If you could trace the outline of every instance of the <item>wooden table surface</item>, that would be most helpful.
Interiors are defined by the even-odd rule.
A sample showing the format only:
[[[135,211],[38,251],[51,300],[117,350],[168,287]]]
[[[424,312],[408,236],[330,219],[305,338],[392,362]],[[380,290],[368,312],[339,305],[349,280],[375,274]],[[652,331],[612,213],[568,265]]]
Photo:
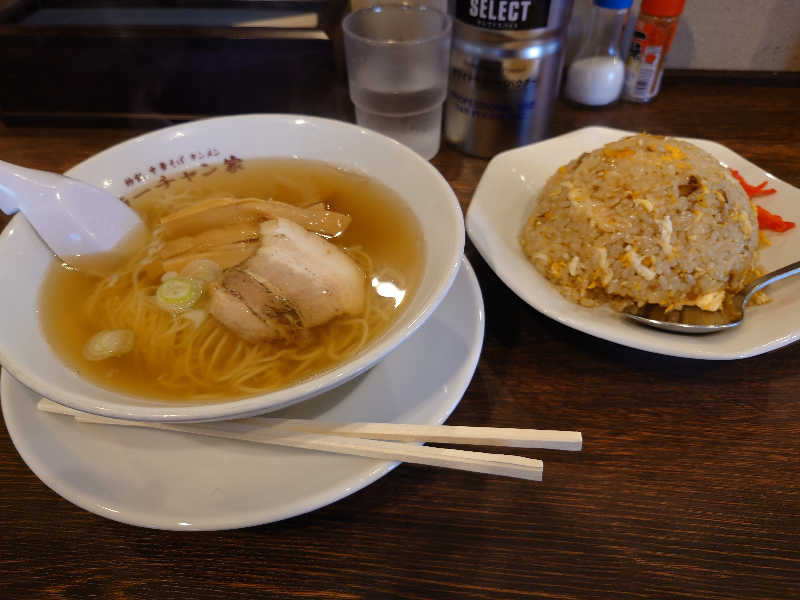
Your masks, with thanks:
[[[468,243],[467,254],[478,274],[486,306],[486,341],[473,381],[448,423],[465,425],[526,426],[583,431],[583,452],[522,451],[545,460],[545,480],[540,483],[404,465],[356,494],[312,513],[264,526],[221,532],[167,532],[133,527],[90,514],[54,494],[22,463],[3,425],[0,433],[0,598],[139,598],[466,599],[703,598],[772,599],[800,597],[800,471],[797,460],[800,430],[800,344],[746,360],[724,362],[687,360],[645,353],[590,337],[544,317],[513,295]],[[800,186],[800,87],[763,82],[738,82],[686,78],[667,80],[660,96],[650,105],[621,104],[601,110],[578,110],[559,102],[553,124],[554,135],[592,124],[717,140],[790,184]],[[61,172],[103,148],[136,135],[138,130],[0,127],[0,160]],[[487,162],[445,148],[433,161],[454,188],[465,209]]]

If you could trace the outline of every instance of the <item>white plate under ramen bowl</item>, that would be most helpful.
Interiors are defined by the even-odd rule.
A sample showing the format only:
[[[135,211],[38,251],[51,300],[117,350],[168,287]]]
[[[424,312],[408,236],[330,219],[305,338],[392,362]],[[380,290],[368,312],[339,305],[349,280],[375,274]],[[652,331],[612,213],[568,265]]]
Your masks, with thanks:
[[[531,145],[499,154],[491,160],[478,185],[467,214],[466,225],[470,239],[493,270],[518,296],[538,311],[570,327],[598,337],[634,348],[667,355],[700,359],[739,359],[768,352],[796,341],[800,336],[800,278],[790,278],[766,288],[771,301],[765,305],[748,307],[742,326],[724,332],[700,336],[693,336],[662,331],[637,325],[607,306],[585,308],[565,299],[528,261],[519,244],[519,236],[533,208],[533,203],[549,177],[561,166],[584,153],[634,133],[621,130],[599,127],[589,127]],[[757,184],[765,180],[778,193],[756,199],[756,203],[788,220],[800,223],[800,190],[778,179],[724,146],[708,140],[681,138],[696,145],[714,156],[724,165],[739,171],[748,182]],[[771,245],[760,251],[760,262],[767,272],[800,259],[800,226],[783,233],[766,232]]]
[[[311,511],[348,496],[390,472],[399,462],[130,427],[87,425],[68,417],[37,411],[38,396],[4,371],[0,379],[3,418],[13,443],[28,466],[50,488],[74,504],[103,517],[135,525],[170,530],[221,530],[268,523]],[[475,371],[483,342],[484,316],[480,287],[466,258],[450,290],[434,314],[408,340],[368,372],[332,390],[277,412],[277,416],[341,422],[370,421],[428,424],[441,424],[458,404]]]
[[[0,325],[0,362],[20,382],[44,396],[75,409],[118,418],[153,421],[197,421],[243,417],[281,408],[334,388],[373,366],[410,336],[432,314],[452,285],[463,253],[464,231],[461,209],[453,191],[436,169],[413,151],[387,137],[349,123],[296,115],[244,115],[195,121],[162,129],[113,146],[76,166],[66,174],[122,196],[138,185],[201,165],[248,158],[285,157],[319,160],[375,178],[396,192],[417,216],[424,239],[424,267],[417,291],[396,322],[385,333],[346,363],[292,386],[266,394],[234,400],[191,405],[143,398],[107,390],[81,377],[62,363],[44,338],[40,328],[37,301],[40,285],[54,258],[24,218],[17,214],[0,236],[0,302],[5,316]]]

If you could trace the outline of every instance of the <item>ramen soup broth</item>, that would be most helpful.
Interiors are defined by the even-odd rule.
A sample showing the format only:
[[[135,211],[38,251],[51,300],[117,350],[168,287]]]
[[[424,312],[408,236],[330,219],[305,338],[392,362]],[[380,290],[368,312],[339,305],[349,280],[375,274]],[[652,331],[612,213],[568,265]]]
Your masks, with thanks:
[[[250,159],[232,173],[224,164],[172,175],[169,187],[157,184],[135,190],[126,199],[152,229],[162,216],[195,201],[214,196],[252,197],[275,200],[306,207],[322,202],[331,210],[352,216],[352,221],[344,233],[329,241],[347,251],[366,272],[367,307],[363,317],[341,316],[296,336],[291,342],[244,342],[209,315],[198,327],[182,317],[158,310],[151,297],[161,280],[149,281],[140,273],[140,297],[133,305],[127,296],[86,304],[101,279],[54,262],[42,287],[39,303],[41,323],[45,336],[60,358],[80,375],[104,387],[137,396],[193,402],[258,394],[296,383],[333,367],[351,357],[386,331],[411,299],[421,276],[423,261],[423,239],[417,219],[399,196],[376,180],[319,162],[294,159]],[[92,362],[83,357],[84,344],[100,330],[132,327],[136,337],[133,351],[123,356]],[[136,312],[149,314],[147,326],[139,330],[124,317]],[[116,305],[128,307],[114,311]]]

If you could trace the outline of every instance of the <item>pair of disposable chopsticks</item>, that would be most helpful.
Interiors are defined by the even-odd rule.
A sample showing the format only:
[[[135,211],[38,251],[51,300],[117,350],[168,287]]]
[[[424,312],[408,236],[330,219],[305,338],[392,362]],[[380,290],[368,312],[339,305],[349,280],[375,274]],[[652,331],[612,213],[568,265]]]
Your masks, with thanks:
[[[436,426],[384,423],[336,423],[313,420],[257,417],[236,420],[194,423],[170,423],[133,421],[97,416],[72,409],[43,398],[38,403],[38,410],[72,416],[77,422],[96,424],[130,426],[170,431],[373,458],[398,461],[541,481],[543,469],[542,461],[520,456],[479,452],[417,445],[401,442],[429,442],[550,449],[576,451],[581,449],[583,436],[578,432],[506,428],[455,426]]]

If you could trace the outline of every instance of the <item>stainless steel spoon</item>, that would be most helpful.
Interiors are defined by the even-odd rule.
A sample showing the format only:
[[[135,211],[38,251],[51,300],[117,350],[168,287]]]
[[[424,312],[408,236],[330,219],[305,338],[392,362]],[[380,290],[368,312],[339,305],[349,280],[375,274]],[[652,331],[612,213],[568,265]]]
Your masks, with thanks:
[[[642,307],[633,307],[626,309],[625,316],[641,324],[663,330],[687,334],[705,334],[718,332],[733,328],[741,324],[744,314],[744,309],[754,293],[775,282],[790,276],[800,273],[800,260],[756,279],[723,305],[719,311],[713,312],[704,311],[695,307],[687,307],[682,310],[666,313],[662,307],[655,305],[646,305]]]

